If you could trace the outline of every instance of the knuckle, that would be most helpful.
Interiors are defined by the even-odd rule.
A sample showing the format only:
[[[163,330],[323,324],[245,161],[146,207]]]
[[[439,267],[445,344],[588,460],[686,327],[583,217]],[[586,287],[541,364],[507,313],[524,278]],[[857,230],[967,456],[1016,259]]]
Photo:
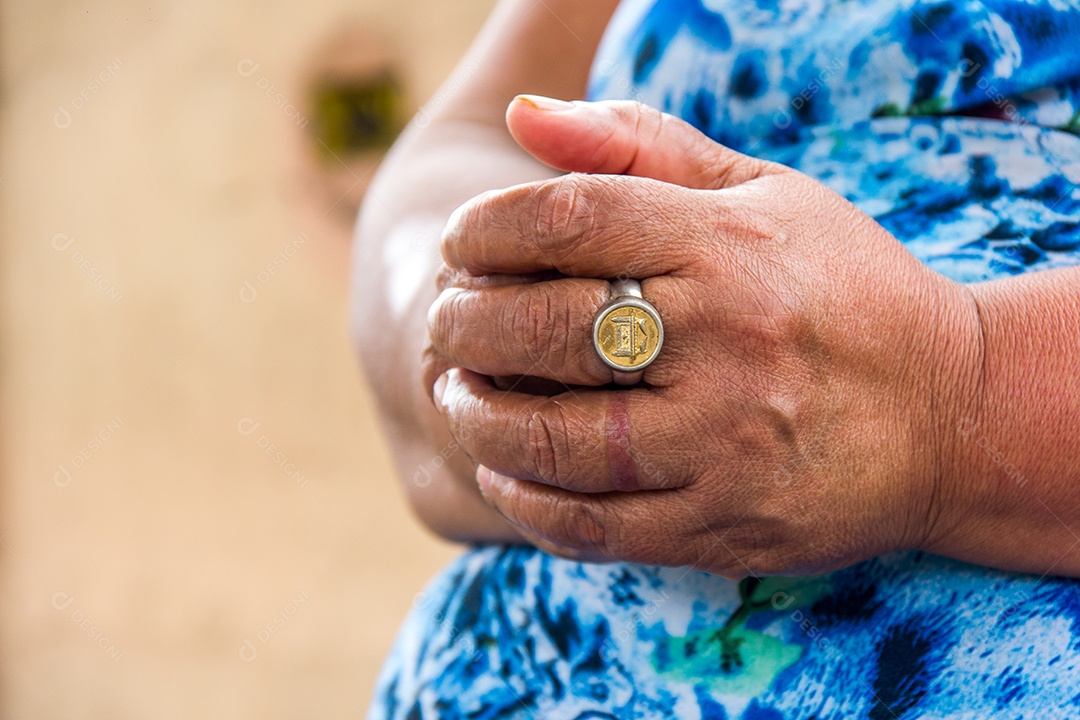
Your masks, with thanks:
[[[586,175],[571,174],[543,183],[537,187],[536,207],[537,211],[533,230],[542,250],[557,251],[561,248],[572,245],[590,234],[594,228],[596,204],[592,196]]]
[[[448,220],[443,230],[439,243],[440,253],[444,263],[451,268],[461,268],[461,250],[460,246],[465,235],[466,217],[469,212],[468,205],[463,205],[456,209]]]
[[[640,144],[645,144],[647,139],[643,131],[647,126],[657,126],[658,111],[639,101],[628,100],[624,101],[613,101],[606,104],[606,111],[610,118],[607,130],[597,141],[589,157],[583,159],[584,167],[604,168],[613,167],[617,168],[616,173],[624,172],[632,167],[636,153],[627,151],[625,142],[627,133]]]
[[[597,511],[590,503],[574,500],[569,500],[556,503],[556,515],[559,519],[559,537],[551,539],[561,545],[582,550],[591,554],[607,557],[617,557],[617,545],[613,541],[616,536],[612,527],[601,519]]]
[[[497,191],[490,191],[476,196],[455,209],[447,221],[440,240],[440,249],[443,260],[450,268],[467,269],[470,265],[470,253],[474,251],[472,240],[488,225],[493,213],[494,201],[497,196]]]
[[[507,349],[517,355],[524,351],[528,361],[534,365],[542,363],[552,368],[565,367],[577,359],[571,357],[571,334],[568,329],[575,327],[573,308],[569,305],[567,297],[545,283],[539,283],[530,287],[528,292],[520,294],[508,309],[510,317],[504,318],[501,327],[510,328],[510,333],[502,342],[511,343],[515,346]]]
[[[538,479],[562,487],[571,480],[566,474],[567,468],[571,467],[567,420],[563,410],[555,405],[555,412],[548,414],[539,411],[532,413],[527,423],[526,430],[527,454],[530,464]]]
[[[453,348],[456,343],[459,330],[457,301],[461,291],[444,291],[429,308],[427,322],[428,336],[431,344],[437,349],[452,354]]]
[[[555,321],[554,304],[551,291],[542,284],[537,284],[518,294],[513,302],[508,305],[509,318],[505,318],[502,327],[511,329],[510,335],[503,340],[507,343],[512,343],[515,347],[505,348],[513,354],[519,354],[524,350],[530,363],[536,364],[564,342],[555,331]]]

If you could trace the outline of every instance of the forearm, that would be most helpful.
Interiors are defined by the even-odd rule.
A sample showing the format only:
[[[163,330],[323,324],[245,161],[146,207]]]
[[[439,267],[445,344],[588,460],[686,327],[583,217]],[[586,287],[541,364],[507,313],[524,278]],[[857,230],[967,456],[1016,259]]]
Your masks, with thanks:
[[[579,98],[584,92],[588,65],[615,0],[583,4],[568,0],[539,4],[526,0],[503,1],[458,69],[396,144],[369,191],[359,220],[356,243],[353,304],[354,337],[377,399],[403,485],[418,515],[437,533],[455,540],[518,540],[514,529],[484,503],[475,484],[472,463],[454,442],[430,402],[422,376],[421,357],[426,337],[426,311],[437,295],[435,277],[440,265],[439,241],[445,221],[456,206],[485,191],[554,176],[555,172],[532,159],[516,145],[504,126],[504,111],[515,94],[529,91]]]
[[[954,431],[958,462],[958,486],[964,495],[954,499],[960,519],[948,554],[994,566],[1042,574],[1080,576],[1080,273],[1080,267],[1032,274],[970,287],[982,322],[982,367],[979,388],[968,412],[960,418]]]

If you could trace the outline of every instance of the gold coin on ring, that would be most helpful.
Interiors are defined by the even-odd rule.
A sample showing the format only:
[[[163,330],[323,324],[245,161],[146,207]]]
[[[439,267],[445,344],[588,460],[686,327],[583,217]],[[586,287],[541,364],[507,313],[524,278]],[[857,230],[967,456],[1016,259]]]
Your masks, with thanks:
[[[620,280],[612,283],[612,298],[600,308],[594,321],[593,332],[593,344],[603,362],[615,371],[615,381],[621,384],[634,384],[640,381],[642,371],[656,359],[662,347],[664,338],[663,325],[656,308],[641,296],[640,284],[633,280]]]

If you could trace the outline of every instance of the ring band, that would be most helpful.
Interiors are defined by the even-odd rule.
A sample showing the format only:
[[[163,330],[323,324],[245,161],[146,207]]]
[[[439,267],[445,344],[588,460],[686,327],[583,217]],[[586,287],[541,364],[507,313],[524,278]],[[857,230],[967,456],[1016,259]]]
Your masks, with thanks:
[[[593,326],[593,344],[598,354],[605,364],[612,368],[615,383],[622,385],[635,385],[641,381],[644,369],[656,359],[663,344],[664,335],[662,322],[656,308],[643,298],[640,284],[637,280],[619,279],[611,282],[611,297],[597,312]]]

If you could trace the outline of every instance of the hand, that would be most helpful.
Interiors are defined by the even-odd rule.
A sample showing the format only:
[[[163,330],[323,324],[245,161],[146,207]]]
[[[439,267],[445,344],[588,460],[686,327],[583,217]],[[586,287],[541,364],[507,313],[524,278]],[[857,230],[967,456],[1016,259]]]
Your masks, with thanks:
[[[556,552],[665,565],[687,565],[727,576],[823,572],[897,549],[925,546],[951,526],[952,436],[974,393],[979,365],[979,321],[968,291],[925,267],[877,223],[821,184],[790,169],[734,153],[672,117],[632,103],[579,103],[552,110],[545,101],[517,99],[508,110],[508,126],[521,146],[548,165],[576,174],[481,195],[458,209],[442,238],[448,285],[428,314],[433,349],[455,367],[435,382],[434,397],[460,444],[480,466],[477,477],[485,496],[506,518]],[[607,278],[636,277],[665,322],[665,347],[638,387],[618,390],[590,343],[591,320],[610,292]],[[560,394],[538,395],[496,386],[491,376],[537,376],[564,384]],[[557,272],[556,280],[499,282],[499,278]]]

